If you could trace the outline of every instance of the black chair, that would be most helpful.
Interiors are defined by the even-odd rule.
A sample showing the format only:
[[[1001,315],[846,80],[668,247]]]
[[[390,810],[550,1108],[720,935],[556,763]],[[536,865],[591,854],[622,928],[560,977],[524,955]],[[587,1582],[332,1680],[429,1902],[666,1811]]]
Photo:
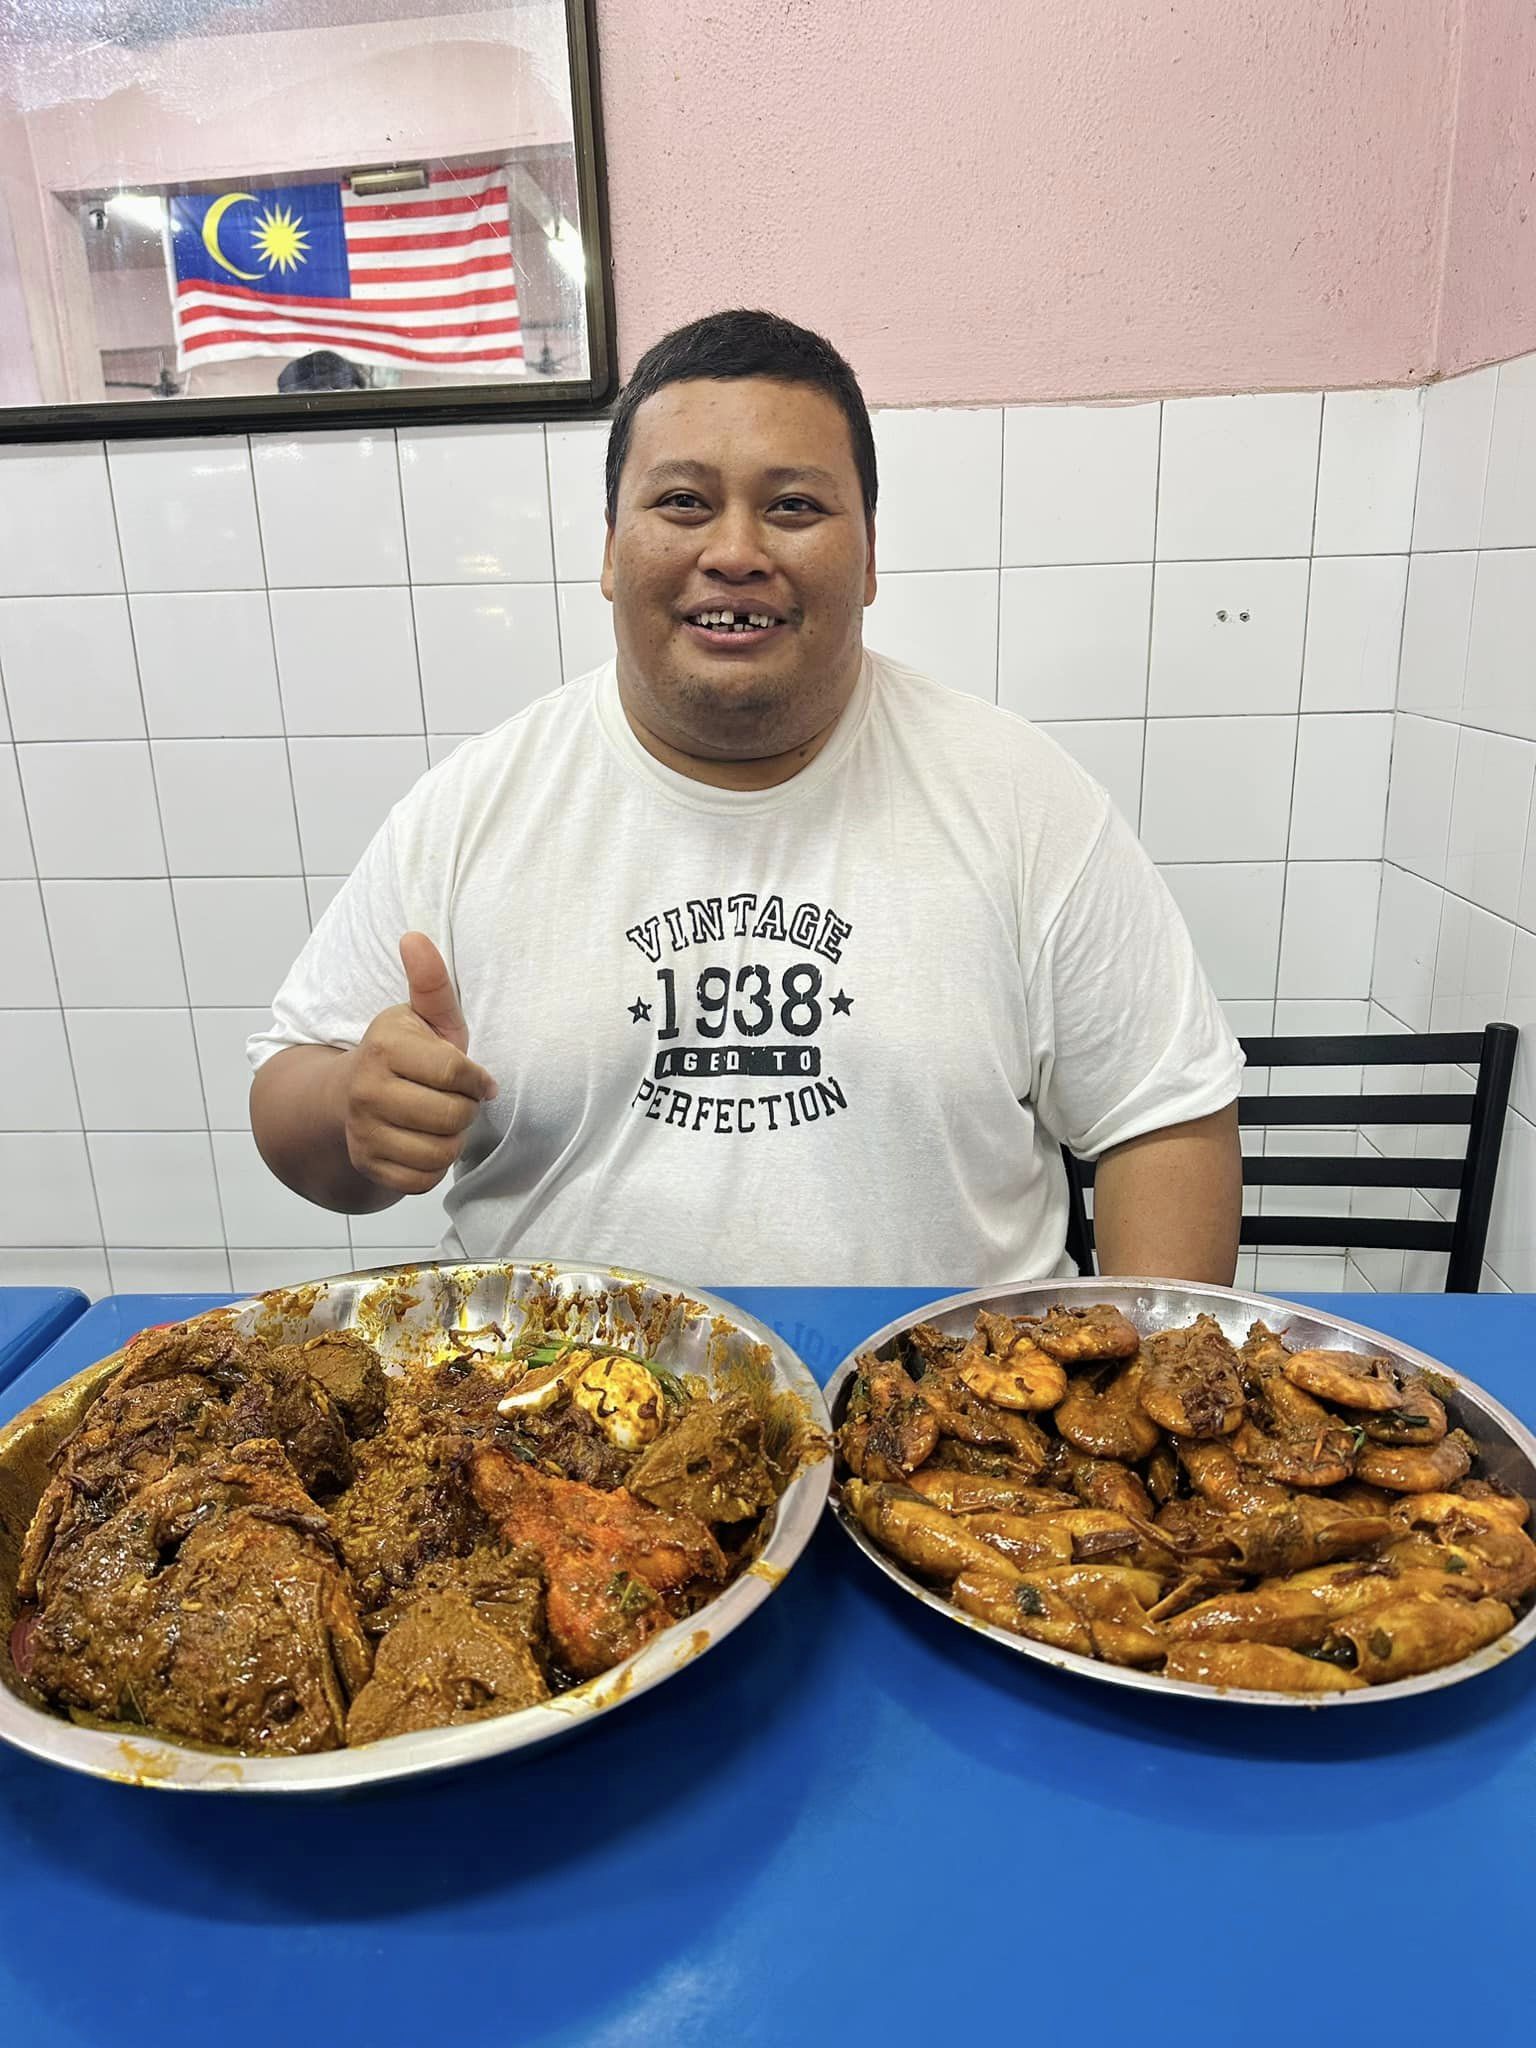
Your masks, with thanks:
[[[1446,1292],[1478,1292],[1518,1038],[1517,1027],[1500,1021],[1476,1032],[1310,1037],[1254,1037],[1241,1040],[1250,1068],[1302,1068],[1359,1064],[1374,1067],[1455,1064],[1476,1070],[1473,1093],[1244,1095],[1237,1105],[1240,1126],[1268,1128],[1398,1124],[1465,1126],[1466,1148],[1459,1157],[1243,1156],[1243,1185],[1457,1189],[1455,1222],[1361,1217],[1243,1215],[1240,1244],[1263,1247],[1355,1247],[1448,1252]],[[1083,1190],[1093,1183],[1093,1166],[1063,1149],[1069,1192],[1068,1252],[1083,1273],[1094,1272],[1092,1225],[1086,1213]]]

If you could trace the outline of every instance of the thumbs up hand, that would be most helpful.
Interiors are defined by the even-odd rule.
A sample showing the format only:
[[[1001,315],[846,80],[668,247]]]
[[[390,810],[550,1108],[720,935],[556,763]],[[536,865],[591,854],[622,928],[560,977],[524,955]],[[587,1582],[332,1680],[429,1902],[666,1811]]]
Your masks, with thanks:
[[[462,1053],[467,1053],[468,1033],[447,968],[436,945],[421,932],[409,932],[400,940],[400,959],[407,975],[409,1008],[438,1035]]]
[[[453,984],[439,950],[428,936],[413,931],[401,938],[400,953],[407,980],[408,1001],[381,1011],[342,1065],[345,1139],[351,1166],[366,1178],[399,1193],[420,1193],[437,1185],[449,1171],[480,1108],[498,1092],[493,1078],[467,1056],[468,1032]]]

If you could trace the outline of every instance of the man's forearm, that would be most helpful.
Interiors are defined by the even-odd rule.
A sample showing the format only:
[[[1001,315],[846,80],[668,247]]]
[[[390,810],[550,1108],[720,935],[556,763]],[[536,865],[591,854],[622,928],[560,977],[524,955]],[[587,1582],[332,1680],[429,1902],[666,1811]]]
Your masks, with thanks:
[[[334,1046],[301,1046],[287,1048],[265,1063],[254,1076],[249,1104],[252,1128],[260,1154],[273,1173],[291,1189],[322,1207],[351,1214],[373,1213],[391,1207],[400,1195],[357,1172],[351,1164],[345,1136],[345,1115],[340,1064],[350,1056]]]
[[[1236,1103],[1210,1116],[1148,1133],[1104,1154],[1097,1163],[1094,1187],[1094,1230],[1100,1273],[1163,1277],[1231,1285],[1235,1271],[1243,1190]]]

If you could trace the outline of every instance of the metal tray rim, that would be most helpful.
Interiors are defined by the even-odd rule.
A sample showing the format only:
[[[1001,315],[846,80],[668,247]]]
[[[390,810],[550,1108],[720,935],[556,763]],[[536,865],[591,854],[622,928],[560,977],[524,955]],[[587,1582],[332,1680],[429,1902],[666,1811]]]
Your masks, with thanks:
[[[255,1757],[193,1748],[147,1731],[132,1735],[81,1726],[31,1704],[0,1684],[0,1740],[36,1758],[84,1774],[169,1790],[272,1793],[338,1793],[434,1772],[562,1738],[664,1682],[735,1630],[775,1591],[815,1533],[830,1488],[832,1459],[827,1456],[800,1468],[779,1500],[773,1529],[759,1557],[705,1607],[656,1636],[635,1657],[575,1689],[518,1712],[456,1727],[407,1733],[368,1745],[297,1757]],[[579,1260],[538,1259],[476,1260],[439,1258],[351,1271],[239,1298],[186,1320],[226,1319],[288,1293],[326,1289],[406,1272],[497,1272],[522,1268],[608,1287],[638,1285],[681,1297],[712,1317],[720,1317],[769,1351],[778,1383],[804,1398],[813,1422],[830,1435],[830,1419],[821,1386],[789,1344],[760,1320],[723,1298],[636,1270]],[[0,1456],[39,1404],[34,1402],[0,1429]],[[64,1387],[107,1361],[97,1361],[59,1384]]]
[[[1315,1711],[1391,1703],[1439,1690],[1501,1666],[1536,1639],[1536,1604],[1502,1637],[1449,1667],[1388,1685],[1321,1695],[1295,1695],[1241,1688],[1217,1688],[1114,1665],[1016,1636],[968,1615],[902,1570],[843,1509],[835,1490],[829,1489],[826,1511],[888,1580],[935,1612],[1017,1655],[1096,1681],[1215,1706],[1235,1705]],[[855,1371],[858,1354],[880,1350],[914,1325],[1032,1291],[1070,1302],[1075,1297],[1107,1301],[1123,1291],[1178,1293],[1193,1299],[1225,1302],[1267,1314],[1279,1310],[1328,1331],[1355,1337],[1405,1363],[1445,1375],[1474,1408],[1498,1423],[1526,1457],[1536,1481],[1536,1435],[1504,1406],[1460,1372],[1394,1337],[1352,1320],[1323,1313],[1305,1304],[1236,1289],[1134,1276],[1080,1277],[970,1290],[940,1299],[885,1325],[849,1352],[825,1383],[828,1412],[836,1417],[843,1387]]]

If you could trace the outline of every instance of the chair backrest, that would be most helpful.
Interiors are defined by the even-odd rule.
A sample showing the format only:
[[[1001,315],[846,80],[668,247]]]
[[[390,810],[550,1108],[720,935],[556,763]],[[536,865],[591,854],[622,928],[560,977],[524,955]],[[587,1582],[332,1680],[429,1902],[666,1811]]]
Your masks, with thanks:
[[[1239,1124],[1246,1128],[1354,1128],[1369,1125],[1442,1125],[1465,1128],[1467,1143],[1459,1155],[1428,1158],[1244,1154],[1244,1186],[1456,1189],[1458,1196],[1455,1221],[1398,1218],[1243,1215],[1239,1242],[1258,1247],[1354,1246],[1447,1252],[1446,1291],[1476,1292],[1479,1287],[1518,1036],[1517,1027],[1499,1021],[1478,1032],[1245,1038],[1241,1041],[1250,1068],[1462,1066],[1476,1071],[1472,1092],[1243,1095],[1238,1102]],[[1069,1196],[1068,1251],[1083,1272],[1092,1271],[1092,1230],[1082,1193],[1093,1181],[1093,1168],[1064,1150]]]

